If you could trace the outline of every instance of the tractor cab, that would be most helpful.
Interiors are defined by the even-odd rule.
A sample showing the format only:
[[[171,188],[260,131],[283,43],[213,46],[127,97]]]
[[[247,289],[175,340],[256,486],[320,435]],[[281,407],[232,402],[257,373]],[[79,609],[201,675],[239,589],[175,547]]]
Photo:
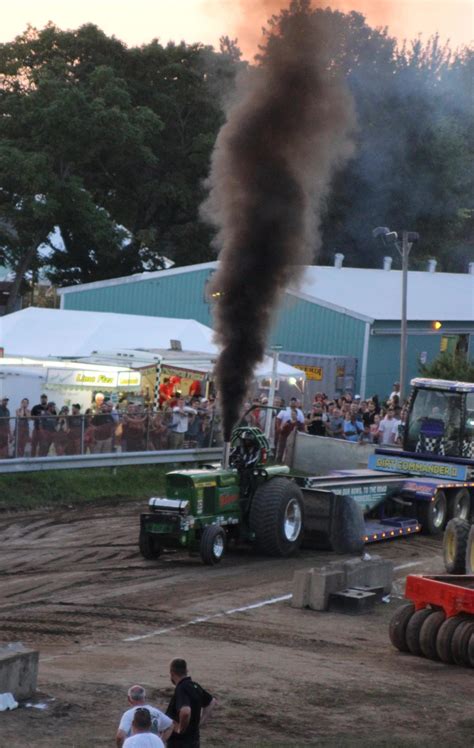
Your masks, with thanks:
[[[421,454],[445,456],[470,459],[474,459],[474,383],[469,383],[421,378],[411,380],[413,389],[410,399],[409,408],[404,430],[404,450]]]

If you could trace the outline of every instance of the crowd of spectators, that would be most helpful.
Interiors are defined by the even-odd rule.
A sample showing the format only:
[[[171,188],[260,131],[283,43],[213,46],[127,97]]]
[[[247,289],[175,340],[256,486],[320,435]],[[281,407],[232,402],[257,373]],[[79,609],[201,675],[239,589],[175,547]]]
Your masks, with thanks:
[[[216,447],[222,446],[223,441],[221,420],[217,398],[192,395],[185,398],[177,391],[165,395],[160,391],[160,401],[157,407],[123,399],[116,404],[101,393],[96,394],[92,406],[83,412],[79,403],[59,408],[45,394],[41,395],[40,402],[31,407],[28,399],[24,398],[14,413],[10,413],[8,397],[2,400],[0,406],[0,458],[30,456],[35,457],[174,449]],[[281,398],[275,398],[275,409],[268,410],[268,397],[261,396],[245,403],[245,411],[252,409],[242,420],[242,424],[259,427],[265,433],[267,419],[270,419],[270,441],[277,460],[282,460],[289,435],[295,429],[319,436],[326,436],[364,444],[401,445],[405,411],[401,406],[397,386],[386,401],[380,403],[377,395],[365,400],[347,393],[336,398],[329,398],[323,393],[316,394],[309,410],[304,412],[300,401],[294,397],[287,403]]]
[[[31,407],[28,399],[24,398],[14,412],[9,411],[9,398],[2,399],[0,406],[0,459],[29,456],[34,457],[73,455],[93,453],[129,452],[217,446],[222,446],[222,427],[216,397],[205,398],[198,396],[185,399],[178,392],[155,407],[138,402],[131,402],[123,399],[117,404],[100,393],[96,394],[92,405],[84,411],[79,403],[60,407],[45,394],[41,395],[40,402]]]

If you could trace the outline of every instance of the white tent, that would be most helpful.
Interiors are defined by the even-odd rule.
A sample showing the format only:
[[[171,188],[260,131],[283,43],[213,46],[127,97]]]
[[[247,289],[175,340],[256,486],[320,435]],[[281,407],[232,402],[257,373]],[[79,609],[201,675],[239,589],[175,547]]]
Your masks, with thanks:
[[[166,357],[166,353],[171,347],[171,340],[179,341],[183,354],[174,354],[185,361],[187,352],[194,355],[190,359],[196,359],[195,353],[206,354],[198,357],[207,360],[210,371],[218,354],[218,349],[213,340],[213,330],[195,320],[72,310],[59,310],[30,307],[23,310],[0,318],[0,344],[6,356],[87,358],[96,351],[115,351],[139,349],[159,352]],[[280,361],[278,367],[278,378],[306,379],[304,372]],[[255,377],[260,378],[270,378],[272,371],[272,358],[267,357],[257,367]],[[189,359],[187,367],[193,363]]]
[[[217,355],[217,349],[212,340],[213,330],[193,320],[97,312],[49,309],[30,307],[23,310],[0,318],[0,345],[4,350],[4,355],[35,356],[77,357],[88,356],[95,350],[128,349],[170,349],[170,340],[179,340],[183,350],[200,351]]]

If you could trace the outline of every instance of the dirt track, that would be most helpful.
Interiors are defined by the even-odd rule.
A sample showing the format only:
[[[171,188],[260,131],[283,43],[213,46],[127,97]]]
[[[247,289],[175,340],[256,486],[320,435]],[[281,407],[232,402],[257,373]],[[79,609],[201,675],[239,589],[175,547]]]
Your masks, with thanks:
[[[295,610],[286,601],[242,611],[234,610],[289,594],[294,570],[327,563],[333,555],[306,551],[291,561],[263,558],[245,551],[229,555],[219,567],[209,568],[181,553],[152,562],[143,561],[136,548],[140,503],[123,506],[53,512],[27,512],[0,516],[0,621],[2,641],[20,641],[40,650],[39,695],[47,709],[28,708],[0,714],[0,745],[10,748],[112,746],[120,714],[126,707],[126,689],[134,682],[144,683],[155,703],[164,707],[171,693],[166,666],[174,655],[188,659],[194,676],[219,697],[220,708],[203,734],[203,746],[369,745],[378,746],[432,745],[436,740],[452,746],[474,746],[473,672],[401,654],[392,649],[387,636],[388,621],[399,600],[379,606],[375,614],[359,617]],[[441,541],[415,537],[370,549],[406,568],[398,570],[395,591],[401,591],[405,573],[441,571]]]

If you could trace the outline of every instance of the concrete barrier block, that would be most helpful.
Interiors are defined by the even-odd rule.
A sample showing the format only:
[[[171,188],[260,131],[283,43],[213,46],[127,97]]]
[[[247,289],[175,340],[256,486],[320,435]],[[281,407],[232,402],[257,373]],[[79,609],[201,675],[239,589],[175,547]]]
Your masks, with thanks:
[[[291,607],[298,608],[304,608],[309,606],[309,600],[310,578],[314,571],[314,568],[296,571],[293,578],[291,605]]]
[[[31,697],[36,690],[37,682],[39,653],[38,651],[27,649],[21,646],[15,645],[0,645],[0,693],[11,692],[16,699],[23,699]]]
[[[343,562],[343,567],[345,578],[345,586],[349,588],[361,587],[383,587],[384,594],[389,594],[391,590],[393,578],[393,562],[373,555],[370,559],[366,560],[357,558],[348,560]]]
[[[327,568],[314,570],[310,578],[309,593],[309,608],[320,611],[327,610],[329,601],[329,595],[343,589],[346,585],[344,572]]]

